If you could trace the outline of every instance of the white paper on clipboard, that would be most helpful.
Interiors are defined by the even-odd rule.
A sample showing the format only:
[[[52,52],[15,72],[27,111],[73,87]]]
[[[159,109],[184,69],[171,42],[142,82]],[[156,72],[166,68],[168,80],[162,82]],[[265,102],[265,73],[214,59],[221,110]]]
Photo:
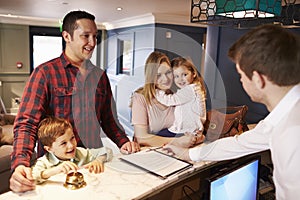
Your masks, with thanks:
[[[192,164],[188,162],[154,150],[147,151],[141,151],[133,154],[125,155],[120,158],[121,160],[129,163],[136,166],[164,179],[171,175],[181,171],[189,168],[193,166]]]

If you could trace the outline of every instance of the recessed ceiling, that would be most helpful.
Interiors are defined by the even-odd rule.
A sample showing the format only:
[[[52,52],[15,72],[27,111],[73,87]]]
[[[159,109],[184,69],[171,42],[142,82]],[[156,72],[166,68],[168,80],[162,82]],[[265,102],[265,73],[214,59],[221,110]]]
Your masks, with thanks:
[[[10,23],[2,19],[7,18],[6,15],[21,16],[20,18],[15,17],[14,22],[22,20],[25,18],[32,18],[50,20],[57,22],[59,20],[63,19],[66,13],[72,10],[85,10],[95,15],[97,24],[102,25],[112,23],[133,17],[138,18],[141,16],[148,14],[152,14],[157,20],[157,16],[168,16],[168,20],[172,19],[173,23],[196,26],[200,24],[191,23],[190,20],[191,2],[194,0],[0,0],[0,23]],[[286,2],[285,4],[290,1],[295,1],[296,4],[300,4],[300,0],[281,0]],[[123,8],[119,12],[117,8]],[[166,23],[170,23],[170,21],[165,21]]]
[[[186,17],[187,22],[189,22],[191,0],[117,0],[0,0],[0,15],[4,15],[8,14],[20,16],[58,20],[63,18],[66,13],[72,10],[85,10],[95,15],[97,23],[107,23],[150,13],[154,14],[164,14],[182,17]],[[122,8],[122,11],[117,11],[118,6]]]

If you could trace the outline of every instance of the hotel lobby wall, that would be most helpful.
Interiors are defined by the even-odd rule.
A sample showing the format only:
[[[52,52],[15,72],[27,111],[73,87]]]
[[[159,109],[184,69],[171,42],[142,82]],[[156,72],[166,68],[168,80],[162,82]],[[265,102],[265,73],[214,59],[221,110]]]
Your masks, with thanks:
[[[133,128],[130,122],[130,110],[129,106],[130,96],[132,92],[143,84],[144,80],[144,75],[143,66],[146,58],[154,49],[154,33],[152,25],[145,25],[143,26],[111,30],[107,31],[106,47],[106,70],[110,80],[112,90],[116,103],[119,120],[124,127],[128,135],[133,135]],[[117,62],[118,58],[118,41],[127,39],[125,40],[131,40],[132,46],[131,62],[132,66],[131,75],[121,74],[118,73],[118,67],[120,67]]]
[[[0,95],[8,112],[12,112],[15,113],[18,108],[18,104],[14,101],[21,98],[27,79],[28,80],[30,68],[29,47],[29,25],[4,24],[0,24]],[[17,65],[18,63],[23,65]]]
[[[214,104],[216,105],[220,104],[229,106],[234,105],[241,105],[246,104],[249,108],[246,117],[247,123],[256,123],[267,115],[268,111],[264,105],[251,101],[250,97],[245,92],[239,79],[240,77],[236,70],[235,65],[228,57],[227,54],[228,50],[233,43],[241,36],[249,30],[245,29],[236,29],[225,27],[209,26],[207,30],[207,53],[210,58],[214,64],[210,63],[205,65],[205,80],[210,82],[208,84],[213,85],[210,93],[210,98],[207,102],[218,102]],[[220,74],[221,78],[220,79],[216,78],[218,75],[216,71],[217,69]],[[225,95],[222,93],[225,88]],[[210,103],[209,107],[212,106]],[[224,84],[223,86],[221,82]]]
[[[132,51],[133,55],[133,68],[135,69],[144,65],[145,61],[147,57],[152,51],[156,50],[165,52],[171,59],[177,56],[184,56],[191,57],[195,65],[196,65],[200,68],[201,63],[202,49],[202,44],[205,39],[206,28],[198,27],[193,27],[176,25],[160,24],[150,24],[146,25],[132,27],[116,29],[107,31],[107,52],[106,60],[107,66],[106,71],[107,69],[108,74],[117,75],[116,67],[117,63],[118,41],[119,40],[125,37],[128,38],[132,38],[133,42],[133,47]]]
[[[24,88],[29,76],[27,75],[4,75],[0,74],[0,95],[8,112],[12,113],[16,113],[18,109],[18,100],[20,100],[22,96]]]
[[[146,59],[151,52],[155,50],[165,52],[171,59],[177,56],[189,56],[201,71],[202,53],[202,44],[204,40],[206,29],[204,28],[174,25],[160,24],[149,24],[140,26],[111,30],[107,31],[107,47],[106,60],[107,66],[106,70],[110,79],[113,93],[116,101],[118,114],[120,120],[129,134],[133,133],[132,127],[130,123],[130,109],[128,105],[130,100],[130,96],[134,90],[143,85],[144,81],[144,66]],[[118,54],[118,40],[122,40],[125,39],[132,39],[133,46],[132,53],[132,74],[130,75],[118,74],[117,62]]]
[[[214,61],[215,65],[219,71],[223,81],[226,93],[226,100],[227,105],[240,105],[244,104],[248,105],[249,109],[245,119],[249,123],[256,123],[263,118],[269,113],[264,105],[251,101],[250,97],[245,92],[239,79],[240,77],[237,72],[234,63],[228,58],[227,54],[228,50],[233,43],[250,29],[236,29],[225,27],[209,26],[207,30],[207,54],[209,55],[210,59]],[[217,74],[214,67],[210,64],[205,64],[205,80],[209,82],[210,85],[213,85],[211,93],[211,99],[207,102],[214,101],[223,101],[221,95],[223,90],[216,78]],[[297,34],[300,34],[300,28],[289,29]]]
[[[163,51],[168,55],[171,60],[175,57],[180,56],[191,58],[193,62],[201,73],[202,65],[203,45],[206,35],[206,28],[198,27],[182,26],[166,24],[156,24],[155,35],[155,48]]]

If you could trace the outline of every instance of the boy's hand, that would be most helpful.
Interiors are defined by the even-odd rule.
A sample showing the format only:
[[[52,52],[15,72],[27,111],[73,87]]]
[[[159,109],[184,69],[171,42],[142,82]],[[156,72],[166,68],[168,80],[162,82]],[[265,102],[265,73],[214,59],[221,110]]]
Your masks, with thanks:
[[[104,171],[104,160],[100,159],[97,159],[83,166],[84,168],[89,170],[90,173],[100,173]]]
[[[57,166],[52,168],[47,169],[41,172],[41,178],[46,179],[50,178],[50,177],[60,173],[62,173],[66,174],[70,171],[76,171],[78,170],[78,166],[72,162],[68,161],[65,161],[63,162]]]
[[[72,162],[68,161],[65,161],[63,162],[59,165],[57,167],[58,172],[61,173],[61,172],[66,174],[70,171],[76,171],[78,170],[78,166]]]

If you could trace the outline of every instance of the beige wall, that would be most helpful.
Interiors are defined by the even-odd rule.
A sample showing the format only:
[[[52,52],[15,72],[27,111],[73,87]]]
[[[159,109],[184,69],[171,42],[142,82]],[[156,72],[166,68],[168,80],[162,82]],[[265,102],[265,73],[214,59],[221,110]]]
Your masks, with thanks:
[[[17,76],[19,75],[11,76],[13,75],[3,77],[3,76],[0,75],[0,95],[2,98],[4,104],[8,112],[16,113],[18,108],[18,104],[14,101],[18,98],[19,99],[21,99],[26,82],[28,80],[28,76]]]
[[[29,26],[25,25],[5,24],[0,24],[0,95],[8,112],[16,112],[19,105],[15,103],[15,98],[21,98],[25,85],[30,73],[30,61],[29,30]],[[22,67],[17,67],[17,63],[22,63]]]

